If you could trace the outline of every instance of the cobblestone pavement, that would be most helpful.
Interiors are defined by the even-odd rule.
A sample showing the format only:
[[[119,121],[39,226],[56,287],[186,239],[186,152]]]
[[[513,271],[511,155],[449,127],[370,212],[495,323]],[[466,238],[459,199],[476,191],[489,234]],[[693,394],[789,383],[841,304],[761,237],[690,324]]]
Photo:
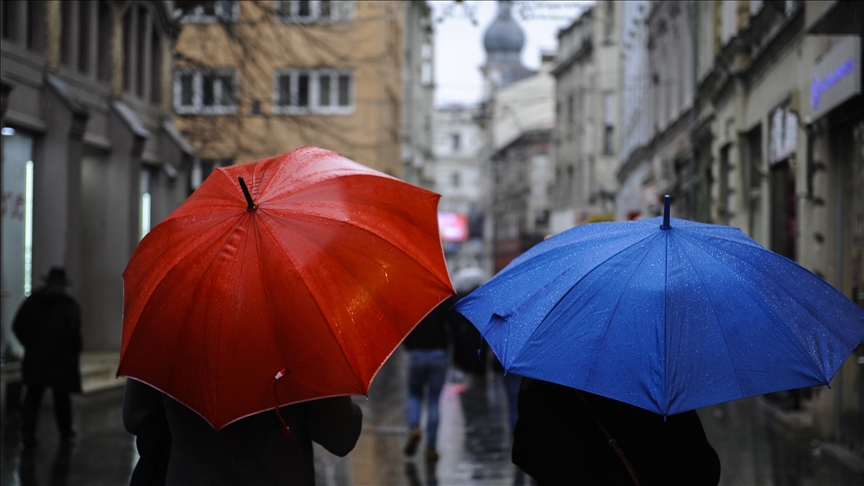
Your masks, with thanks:
[[[354,397],[364,412],[363,432],[355,450],[345,458],[337,458],[316,446],[316,475],[318,485],[343,485],[478,486],[530,484],[510,462],[510,435],[507,423],[507,407],[501,377],[490,373],[483,379],[451,371],[441,399],[440,459],[435,467],[428,467],[421,451],[412,458],[405,458],[402,451],[407,434],[404,410],[407,356],[400,348],[386,363],[374,381],[368,397]],[[81,434],[72,448],[58,445],[48,393],[40,421],[38,448],[23,452],[18,445],[20,418],[14,410],[3,418],[0,433],[0,486],[62,485],[71,486],[117,486],[126,484],[137,457],[133,440],[122,427],[121,414],[122,388],[110,388],[73,398],[74,414]],[[864,478],[833,460],[818,441],[795,435],[774,420],[762,399],[748,399],[699,410],[706,433],[720,456],[723,469],[721,484],[725,486],[851,486],[864,484]]]

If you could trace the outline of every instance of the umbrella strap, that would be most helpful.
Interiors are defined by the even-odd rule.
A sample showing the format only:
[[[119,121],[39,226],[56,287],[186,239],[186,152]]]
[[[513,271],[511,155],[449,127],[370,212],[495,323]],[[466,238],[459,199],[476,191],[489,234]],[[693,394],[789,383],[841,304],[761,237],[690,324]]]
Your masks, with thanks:
[[[289,437],[293,434],[285,421],[282,416],[279,409],[280,408],[277,393],[276,387],[279,379],[283,377],[287,372],[286,368],[282,368],[275,376],[273,386],[273,392],[275,405],[274,409],[283,427],[283,436]]]
[[[628,473],[636,486],[641,486],[641,482],[634,468],[627,458],[623,450],[614,438],[609,433],[599,420],[585,397],[581,391],[576,390],[577,394],[590,413],[598,427],[606,438],[609,444],[620,459],[624,465]]]

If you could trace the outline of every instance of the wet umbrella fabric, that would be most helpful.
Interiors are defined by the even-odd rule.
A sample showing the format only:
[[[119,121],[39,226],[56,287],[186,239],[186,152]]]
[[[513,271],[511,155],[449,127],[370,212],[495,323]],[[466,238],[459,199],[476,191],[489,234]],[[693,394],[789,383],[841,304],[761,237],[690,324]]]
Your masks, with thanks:
[[[329,151],[309,146],[255,163],[217,169],[184,203],[139,243],[124,273],[124,309],[119,374],[146,382],[196,411],[217,430],[242,417],[282,405],[329,396],[366,393],[378,369],[408,333],[431,310],[453,293],[436,227],[438,195],[360,165]],[[249,201],[245,198],[237,177],[248,183]]]
[[[763,248],[736,228],[696,223],[672,218],[670,229],[661,229],[662,217],[632,222],[591,224],[570,229],[535,246],[455,306],[484,336],[508,372],[561,384],[625,402],[665,416],[717,403],[770,392],[827,384],[854,348],[864,340],[864,311],[820,278],[794,262]]]

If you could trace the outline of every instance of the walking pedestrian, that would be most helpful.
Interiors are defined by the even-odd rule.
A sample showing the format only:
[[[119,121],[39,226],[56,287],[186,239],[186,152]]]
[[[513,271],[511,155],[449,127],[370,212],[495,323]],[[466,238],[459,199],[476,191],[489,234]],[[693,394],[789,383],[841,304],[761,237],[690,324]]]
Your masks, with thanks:
[[[13,323],[13,332],[25,350],[22,368],[22,380],[26,388],[22,411],[22,443],[27,448],[37,446],[36,434],[38,417],[45,388],[51,388],[53,395],[54,413],[61,440],[65,443],[71,441],[77,432],[73,424],[70,393],[81,393],[80,353],[82,348],[81,321],[80,308],[76,300],[66,292],[66,287],[71,284],[63,267],[55,266],[50,269],[43,286],[35,290],[19,307]]]
[[[229,424],[217,431],[199,415],[184,405],[148,385],[129,378],[123,404],[124,427],[135,436],[140,457],[130,481],[130,486],[163,484],[172,485],[202,484],[215,485],[272,485],[291,484],[314,485],[315,477],[312,441],[317,442],[336,456],[345,456],[354,448],[361,432],[362,412],[349,396],[330,397],[281,407],[279,412],[291,433],[287,437],[279,416],[271,411],[254,414]]]
[[[412,456],[416,453],[423,434],[420,422],[424,393],[425,391],[427,418],[425,426],[426,438],[425,459],[432,464],[438,460],[437,439],[439,420],[439,402],[450,360],[448,349],[451,341],[448,323],[449,308],[457,301],[455,295],[440,304],[425,317],[403,341],[409,355],[407,416],[410,433],[404,449],[405,455]]]
[[[553,383],[525,378],[518,399],[518,415],[512,452],[512,461],[540,484],[572,484],[577,480],[582,484],[661,486],[717,486],[720,476],[720,464],[718,456],[707,440],[697,413],[690,411],[665,417],[625,403]]]

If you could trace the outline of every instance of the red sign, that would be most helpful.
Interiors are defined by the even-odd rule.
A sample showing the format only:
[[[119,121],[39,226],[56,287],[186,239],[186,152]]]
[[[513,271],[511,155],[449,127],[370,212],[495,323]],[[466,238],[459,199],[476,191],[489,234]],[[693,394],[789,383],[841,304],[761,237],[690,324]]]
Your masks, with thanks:
[[[468,220],[467,215],[463,214],[448,212],[438,212],[439,235],[442,241],[453,242],[461,242],[466,240],[468,235]]]

